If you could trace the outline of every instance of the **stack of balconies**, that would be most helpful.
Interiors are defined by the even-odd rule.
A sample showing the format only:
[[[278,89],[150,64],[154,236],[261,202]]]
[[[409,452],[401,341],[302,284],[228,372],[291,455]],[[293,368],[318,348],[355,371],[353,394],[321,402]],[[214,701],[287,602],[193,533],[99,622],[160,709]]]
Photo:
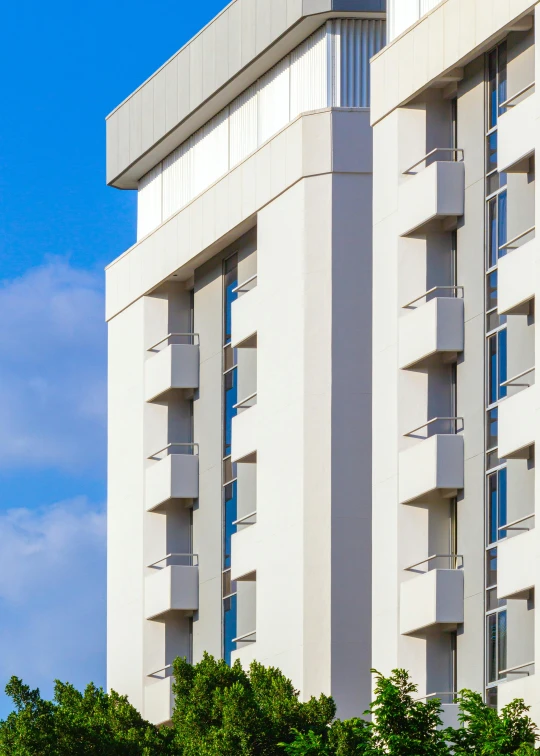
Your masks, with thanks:
[[[410,440],[399,453],[398,468],[399,477],[398,496],[400,505],[439,506],[440,502],[455,497],[464,486],[464,448],[462,419],[455,417],[434,417],[404,435]],[[455,361],[464,350],[464,311],[463,288],[443,281],[403,306],[404,313],[398,320],[398,365],[401,370],[427,373]],[[428,237],[433,231],[439,234],[451,231],[464,211],[464,163],[436,159],[446,155],[462,157],[461,150],[446,149],[433,151],[406,171],[399,192],[399,236]],[[400,633],[425,638],[428,634],[453,631],[464,621],[464,576],[462,558],[455,554],[435,554],[407,568],[400,589]],[[456,706],[451,700],[445,707],[445,720],[455,720]]]
[[[169,443],[149,456],[145,477],[145,508],[147,512],[167,518],[174,507],[191,506],[199,494],[199,469],[198,446],[190,440]],[[145,578],[145,619],[165,623],[179,616],[190,617],[199,609],[199,579],[197,554],[170,553],[148,566]],[[150,354],[145,363],[145,401],[166,404],[180,392],[185,401],[190,401],[199,385],[199,348],[197,335],[172,333],[149,349]],[[145,691],[145,717],[158,725],[167,722],[171,719],[173,705],[171,664],[150,673]]]
[[[498,543],[497,564],[497,594],[500,599],[529,601],[534,595],[536,576],[538,572],[538,551],[534,510],[504,525],[504,538]],[[501,246],[498,267],[498,311],[500,315],[521,316],[533,316],[539,254],[534,225],[530,226]],[[537,408],[537,389],[535,385],[535,371],[534,366],[505,381],[508,395],[499,405],[498,437],[499,441],[499,457],[511,460],[534,458]],[[537,100],[533,83],[521,89],[503,104],[506,109],[498,120],[498,170],[509,174],[530,173],[535,152]],[[529,653],[520,654],[516,648],[513,660],[522,662],[503,671],[505,682],[498,686],[498,709],[521,697],[534,708],[538,702],[536,689],[534,660],[528,659]],[[529,362],[534,365],[534,355]]]
[[[238,519],[235,523],[236,531],[232,536],[231,557],[231,580],[236,582],[238,615],[237,620],[238,635],[234,640],[237,648],[233,653],[233,660],[239,659],[246,668],[256,654],[256,587],[258,536],[256,501],[257,425],[257,393],[253,392],[240,400],[236,406],[237,413],[232,422],[231,462],[237,466],[238,492]],[[253,375],[245,376],[246,368],[251,373],[253,366],[250,359],[250,368],[246,367],[246,360],[241,359],[246,350],[252,350],[257,348],[259,294],[257,284],[257,275],[253,275],[237,287],[238,297],[232,304],[231,346],[240,351],[238,360],[239,384],[253,386]]]

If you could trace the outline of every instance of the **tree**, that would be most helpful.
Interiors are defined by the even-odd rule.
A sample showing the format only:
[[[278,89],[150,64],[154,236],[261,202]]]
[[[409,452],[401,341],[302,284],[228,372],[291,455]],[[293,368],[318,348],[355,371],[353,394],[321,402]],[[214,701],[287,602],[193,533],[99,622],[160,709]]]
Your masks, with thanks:
[[[280,670],[253,662],[247,673],[237,660],[230,668],[224,661],[205,654],[201,662],[193,666],[178,658],[174,664],[175,681],[173,687],[176,698],[173,716],[174,743],[179,753],[186,756],[283,756],[283,751],[277,743],[284,742],[289,743],[295,739],[295,732],[302,733],[312,732],[315,737],[325,732],[335,716],[335,705],[332,699],[323,695],[303,703],[299,701],[298,692]]]
[[[457,756],[467,756],[471,754],[478,756],[524,756],[535,753],[536,733],[536,727],[528,715],[529,707],[520,699],[514,701],[502,709],[500,713],[483,702],[481,695],[469,690],[462,690],[458,699],[460,710],[459,718],[462,726],[458,729],[449,728],[444,734],[453,745],[452,752]]]
[[[82,694],[71,685],[56,681],[53,702],[42,699],[38,689],[32,690],[19,679],[13,676],[6,687],[6,692],[13,700],[16,709],[0,725],[0,755],[5,756],[157,756],[171,753],[172,733],[166,729],[160,730],[144,720],[126,698],[113,692],[108,694],[90,683]]]

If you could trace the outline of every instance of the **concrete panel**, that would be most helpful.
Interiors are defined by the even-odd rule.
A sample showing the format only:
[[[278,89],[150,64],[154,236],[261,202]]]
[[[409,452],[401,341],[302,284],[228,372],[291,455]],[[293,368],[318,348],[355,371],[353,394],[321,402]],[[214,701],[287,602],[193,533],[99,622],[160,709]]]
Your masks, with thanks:
[[[156,725],[161,725],[167,723],[171,720],[174,703],[174,698],[172,690],[173,677],[167,677],[152,683],[145,688],[144,703],[144,715],[146,720]]]
[[[452,627],[462,623],[464,619],[463,570],[455,570],[435,569],[420,576],[412,578],[401,584],[400,607],[400,633],[409,634],[421,632],[438,625],[445,627]]]
[[[199,384],[199,346],[186,344],[171,344],[156,354],[145,363],[145,401],[151,401],[156,399],[172,389],[197,389]]]
[[[145,615],[147,619],[155,619],[162,618],[170,612],[181,611],[196,611],[198,607],[198,567],[194,566],[171,565],[158,570],[145,578]]]
[[[498,268],[498,311],[500,315],[523,314],[528,314],[535,296],[536,288],[536,273],[539,257],[538,248],[540,241],[536,238],[513,250],[499,261]]]
[[[435,162],[401,184],[399,191],[400,236],[404,236],[413,233],[420,234],[424,228],[434,220],[462,216],[464,212],[465,167],[463,163],[453,162]]]
[[[533,94],[509,109],[500,117],[498,128],[498,170],[508,172],[529,172],[529,158],[535,153],[536,139],[536,118],[537,108],[536,95]]]
[[[457,490],[463,489],[464,478],[463,435],[436,435],[419,442],[399,454],[399,502],[403,504],[408,503],[415,503],[436,499],[440,496],[453,496]]]
[[[533,529],[527,532],[508,538],[500,543],[498,547],[497,582],[497,595],[501,598],[528,598],[530,590],[535,588],[538,565],[537,530]]]
[[[512,396],[506,398],[499,406],[499,453],[502,458],[528,458],[530,454],[530,447],[535,443],[536,427],[537,388],[533,385]]]
[[[257,567],[257,555],[259,549],[257,523],[247,527],[243,527],[232,536],[231,580],[253,580]]]
[[[232,429],[232,434],[231,457],[233,462],[238,462],[243,461],[248,462],[255,461],[257,449],[257,406],[253,406],[240,412],[237,416],[233,418]]]
[[[170,454],[163,459],[148,468],[146,472],[145,495],[145,508],[150,511],[172,499],[196,499],[199,494],[199,460],[197,455],[189,454]]]
[[[464,304],[462,299],[446,297],[438,297],[419,307],[399,320],[400,331],[399,336],[399,365],[401,369],[417,367],[428,360],[432,363],[434,359],[449,360],[464,350]]]

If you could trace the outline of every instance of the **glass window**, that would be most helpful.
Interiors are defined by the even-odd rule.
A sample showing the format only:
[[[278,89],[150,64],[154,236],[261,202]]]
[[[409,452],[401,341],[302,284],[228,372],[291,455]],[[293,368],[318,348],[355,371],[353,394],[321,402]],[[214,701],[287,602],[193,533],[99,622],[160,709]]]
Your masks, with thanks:
[[[488,683],[498,680],[497,659],[497,614],[495,613],[487,616],[487,661]]]
[[[498,408],[493,408],[487,412],[486,444],[487,450],[494,449],[498,446]],[[493,464],[489,464],[489,468],[495,465]]]
[[[507,47],[506,42],[502,42],[497,49],[498,55],[498,93],[497,97],[498,101],[498,116],[500,116],[507,111],[505,108],[500,105],[507,100]]]
[[[488,123],[491,130],[497,123],[497,50],[495,49],[488,55]]]
[[[489,311],[497,307],[498,301],[498,276],[497,271],[493,271],[492,273],[488,274],[487,278],[486,295],[486,310]]]
[[[488,507],[488,540],[489,544],[496,543],[497,541],[506,537],[506,531],[499,529],[507,523],[507,469],[504,468],[489,475],[487,483]]]
[[[237,519],[237,480],[225,486],[224,503],[224,526],[223,530],[224,536],[224,547],[223,566],[228,569],[231,565],[231,549],[232,535],[236,532],[237,528],[233,524]]]
[[[498,236],[497,240],[498,248],[498,258],[503,257],[507,251],[499,249],[501,246],[506,244],[508,240],[507,235],[507,190],[501,192],[498,196]]]
[[[227,664],[231,666],[232,658],[232,653],[236,648],[236,644],[232,642],[237,636],[237,596],[233,595],[223,600],[223,605],[224,643],[224,659]]]
[[[499,331],[497,335],[499,344],[498,345],[498,398],[500,399],[507,396],[507,387],[500,385],[507,381],[507,330],[504,329]]]
[[[501,678],[500,671],[507,668],[507,611],[500,611],[497,616],[498,620],[497,624],[498,644],[498,676]]]
[[[237,256],[233,255],[224,262],[224,297],[225,301],[224,314],[224,344],[227,344],[231,338],[231,320],[232,304],[237,298],[238,294],[233,291],[238,285]]]
[[[486,567],[486,587],[490,588],[497,585],[497,549],[493,548],[488,550],[486,554],[487,558]]]
[[[232,421],[237,413],[235,406],[238,402],[237,381],[237,369],[235,368],[224,375],[225,391],[225,395],[224,410],[225,414],[224,421],[224,456],[229,456],[231,453],[232,427]]]

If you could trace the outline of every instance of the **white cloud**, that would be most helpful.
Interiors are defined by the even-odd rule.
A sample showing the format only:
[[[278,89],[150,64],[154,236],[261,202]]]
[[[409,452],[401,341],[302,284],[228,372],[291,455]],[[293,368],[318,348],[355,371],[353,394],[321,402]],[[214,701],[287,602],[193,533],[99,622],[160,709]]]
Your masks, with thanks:
[[[54,257],[41,266],[30,269],[18,279],[0,281],[0,310],[3,322],[0,334],[0,467],[11,469],[15,467],[49,468],[73,472],[103,467],[105,456],[106,371],[106,334],[102,275],[74,268],[66,259]]]
[[[53,678],[69,681],[80,687],[91,680],[104,685],[105,651],[105,516],[103,508],[92,506],[82,497],[50,506],[31,510],[21,508],[9,510],[0,515],[0,690],[14,673],[33,687],[40,687],[44,695],[51,695]],[[12,706],[8,698],[0,695],[0,716],[5,716]]]

